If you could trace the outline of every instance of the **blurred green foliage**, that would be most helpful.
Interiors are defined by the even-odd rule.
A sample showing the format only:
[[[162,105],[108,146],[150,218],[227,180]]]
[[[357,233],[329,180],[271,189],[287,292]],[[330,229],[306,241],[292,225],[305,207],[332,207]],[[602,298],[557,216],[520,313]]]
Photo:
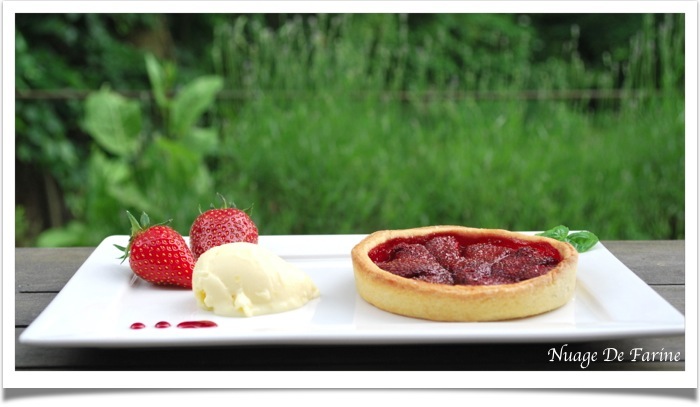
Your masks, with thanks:
[[[67,246],[85,244],[103,239],[105,230],[119,230],[122,226],[120,214],[127,208],[139,208],[157,218],[171,220],[184,233],[189,231],[181,227],[191,222],[192,210],[210,195],[213,186],[211,177],[204,161],[206,156],[215,152],[218,144],[218,133],[214,128],[198,126],[200,117],[210,109],[222,87],[222,79],[214,75],[200,77],[185,85],[171,98],[170,85],[175,82],[171,77],[175,68],[165,69],[150,53],[145,60],[159,114],[160,127],[152,127],[145,131],[140,102],[127,99],[106,87],[86,98],[83,126],[94,142],[87,160],[88,177],[82,192],[86,198],[78,216],[64,227],[46,231],[38,239],[39,246]]]
[[[66,222],[42,233],[36,241],[26,233],[16,244],[63,245],[95,245],[107,235],[128,233],[125,211],[145,211],[157,222],[172,219],[173,226],[185,235],[200,207],[209,206],[219,192],[242,207],[254,206],[253,216],[262,234],[364,233],[379,229],[447,223],[537,231],[559,224],[593,231],[602,239],[675,239],[684,237],[684,36],[683,15],[600,15],[431,14],[247,15],[54,14],[17,16],[16,79],[18,94],[26,90],[84,90],[85,98],[46,100],[17,97],[17,162],[58,180],[66,213]],[[556,92],[587,90],[640,92],[611,98],[562,97]],[[30,231],[28,211],[18,201],[16,223],[18,231]]]

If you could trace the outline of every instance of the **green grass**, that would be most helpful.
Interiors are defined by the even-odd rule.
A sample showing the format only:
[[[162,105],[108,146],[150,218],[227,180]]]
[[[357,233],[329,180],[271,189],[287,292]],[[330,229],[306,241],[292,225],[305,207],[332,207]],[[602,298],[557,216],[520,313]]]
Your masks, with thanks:
[[[564,223],[572,229],[590,229],[604,239],[678,238],[683,236],[684,200],[682,105],[594,115],[573,112],[569,106],[552,102],[479,102],[472,100],[438,102],[425,109],[371,100],[352,100],[326,96],[286,106],[264,98],[239,110],[236,122],[226,135],[224,151],[228,152],[217,169],[218,185],[241,206],[255,205],[253,213],[263,234],[365,233],[384,228],[401,228],[435,224],[456,224],[524,230],[540,230]]]
[[[357,19],[337,19],[309,25],[294,19],[275,33],[256,25],[254,21],[238,25],[219,38],[222,73],[233,87],[245,89],[256,97],[244,103],[221,106],[223,147],[214,167],[217,188],[242,206],[254,205],[253,215],[263,234],[365,233],[384,228],[404,228],[435,224],[453,224],[519,230],[543,230],[559,224],[595,232],[602,239],[675,239],[684,237],[684,99],[674,84],[682,74],[682,58],[671,57],[683,43],[669,33],[675,20],[667,18],[657,34],[649,19],[641,34],[630,43],[635,52],[622,68],[629,73],[625,89],[647,89],[659,70],[662,74],[665,97],[603,103],[598,110],[588,111],[586,102],[508,98],[488,100],[470,97],[468,91],[495,89],[514,93],[531,88],[541,90],[596,88],[610,89],[621,66],[611,64],[609,71],[588,71],[573,47],[570,61],[552,60],[536,66],[529,63],[527,41],[521,40],[493,55],[480,67],[471,61],[468,69],[448,63],[448,54],[463,50],[464,45],[445,36],[446,27],[435,36],[410,45],[401,19],[391,19],[377,32]],[[662,48],[663,64],[657,66],[641,45],[652,41]],[[418,96],[402,99],[381,90],[416,90]],[[442,95],[427,101],[423,96],[433,89]],[[505,60],[510,69],[492,69]],[[527,30],[513,33],[511,39],[521,38]],[[301,41],[307,35],[317,41]]]

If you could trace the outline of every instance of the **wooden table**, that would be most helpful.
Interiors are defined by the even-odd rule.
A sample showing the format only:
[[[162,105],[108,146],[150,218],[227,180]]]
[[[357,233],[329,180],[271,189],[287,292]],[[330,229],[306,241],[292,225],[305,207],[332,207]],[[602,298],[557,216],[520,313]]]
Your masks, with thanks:
[[[578,363],[549,362],[548,349],[561,347],[561,343],[401,345],[253,346],[127,349],[63,348],[29,346],[19,343],[17,339],[22,332],[50,302],[95,248],[16,248],[15,327],[15,371],[42,370],[215,370],[338,371],[380,370],[467,371],[582,370]],[[679,311],[685,314],[685,241],[604,241],[604,245],[625,264]],[[680,352],[681,360],[677,362],[631,362],[591,363],[587,370],[668,370],[681,371],[685,369],[685,335],[568,343],[568,349],[573,352],[600,352],[609,347],[628,352],[635,348],[651,351],[665,351]]]

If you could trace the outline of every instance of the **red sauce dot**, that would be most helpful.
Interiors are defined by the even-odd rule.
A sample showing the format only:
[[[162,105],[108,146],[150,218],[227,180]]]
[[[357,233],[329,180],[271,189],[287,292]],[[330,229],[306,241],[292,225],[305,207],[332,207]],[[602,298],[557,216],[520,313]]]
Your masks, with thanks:
[[[144,324],[140,322],[135,322],[137,323],[133,323],[130,327],[130,329],[142,329],[146,327],[145,324]]]
[[[155,328],[159,328],[160,329],[164,328],[168,328],[172,325],[169,322],[165,321],[160,321],[155,324]]]

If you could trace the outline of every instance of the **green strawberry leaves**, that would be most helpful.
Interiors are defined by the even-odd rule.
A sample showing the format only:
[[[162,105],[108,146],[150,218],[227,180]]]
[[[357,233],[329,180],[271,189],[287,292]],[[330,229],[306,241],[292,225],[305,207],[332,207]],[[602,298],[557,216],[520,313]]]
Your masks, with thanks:
[[[212,202],[210,205],[209,210],[216,209],[226,209],[230,208],[237,209],[245,213],[249,216],[252,216],[253,205],[247,208],[243,209],[238,208],[235,202],[229,203],[226,198],[222,194],[217,192],[217,196],[222,200],[222,207],[216,207]],[[203,212],[201,206],[199,208],[199,213],[202,214]]]
[[[561,241],[570,243],[579,253],[585,252],[592,248],[600,240],[597,236],[591,232],[587,231],[582,231],[571,233],[570,232],[567,226],[560,225],[553,228],[537,234],[535,235],[552,238]]]

